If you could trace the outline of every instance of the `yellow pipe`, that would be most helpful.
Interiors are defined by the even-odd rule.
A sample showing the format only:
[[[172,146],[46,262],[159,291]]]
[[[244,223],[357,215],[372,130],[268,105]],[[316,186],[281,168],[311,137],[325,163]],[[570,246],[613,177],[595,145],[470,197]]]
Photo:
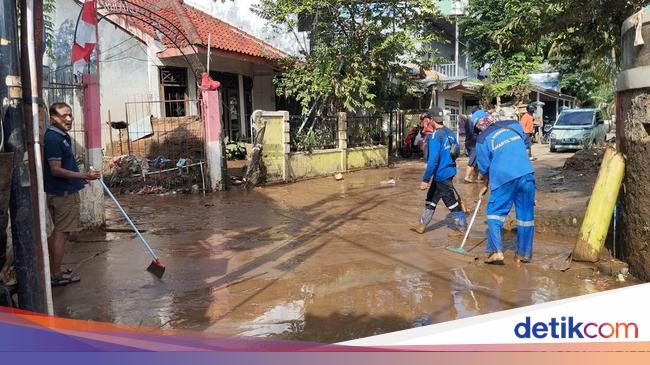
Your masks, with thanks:
[[[625,163],[623,155],[616,152],[615,147],[609,146],[606,150],[600,169],[599,174],[590,199],[588,207],[581,229],[579,237],[573,252],[573,260],[577,261],[596,262],[599,260],[601,250],[604,246],[605,242],[624,175]]]

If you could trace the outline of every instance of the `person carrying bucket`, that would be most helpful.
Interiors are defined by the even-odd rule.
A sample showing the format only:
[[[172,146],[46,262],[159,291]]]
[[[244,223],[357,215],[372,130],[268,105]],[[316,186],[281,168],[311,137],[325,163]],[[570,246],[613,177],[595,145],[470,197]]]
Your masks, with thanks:
[[[456,166],[455,159],[459,152],[459,146],[454,132],[444,126],[444,111],[438,107],[434,107],[424,114],[423,122],[429,123],[434,129],[427,145],[428,151],[427,165],[420,186],[420,190],[428,190],[424,209],[418,223],[411,225],[411,229],[420,234],[424,233],[427,226],[432,219],[438,203],[441,199],[450,211],[454,219],[454,229],[464,231],[466,224],[465,214],[462,210],[460,199],[453,185],[453,179],[456,174]]]
[[[477,163],[480,173],[486,177],[486,183],[480,194],[480,198],[490,190],[490,196],[486,212],[488,228],[487,251],[488,257],[485,263],[495,265],[504,265],[503,245],[501,235],[503,225],[514,203],[515,206],[517,223],[517,251],[515,257],[515,263],[528,263],[532,258],[534,227],[535,180],[534,169],[528,155],[527,150],[531,145],[530,137],[524,131],[517,120],[505,120],[499,121],[492,115],[479,120],[477,126],[482,132],[479,136],[476,147]]]

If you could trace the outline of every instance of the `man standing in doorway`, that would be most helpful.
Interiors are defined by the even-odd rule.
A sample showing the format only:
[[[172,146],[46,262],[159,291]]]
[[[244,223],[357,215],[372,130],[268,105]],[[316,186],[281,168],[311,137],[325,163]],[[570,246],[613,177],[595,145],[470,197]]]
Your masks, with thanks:
[[[47,162],[44,166],[44,189],[47,194],[47,204],[53,221],[54,229],[48,240],[50,265],[52,276],[51,280],[53,286],[61,286],[80,281],[80,278],[68,269],[62,271],[62,264],[65,243],[69,233],[79,231],[80,227],[80,204],[79,191],[83,189],[86,181],[99,179],[100,174],[97,170],[86,173],[80,172],[73,152],[71,139],[67,132],[71,130],[74,120],[71,107],[65,103],[55,103],[50,106],[49,111],[51,124],[46,131],[44,137],[44,158]]]
[[[503,245],[501,235],[504,223],[514,203],[515,206],[517,223],[517,251],[515,257],[516,263],[528,263],[532,258],[534,227],[535,180],[534,169],[525,149],[530,148],[530,137],[525,134],[517,120],[496,121],[492,118],[486,118],[476,125],[482,132],[478,139],[476,149],[478,166],[480,173],[486,176],[486,185],[480,193],[481,197],[490,191],[490,197],[487,208],[488,239],[487,248],[488,257],[485,263],[495,265],[504,265]]]
[[[428,157],[426,169],[420,186],[420,190],[428,190],[424,210],[418,223],[411,225],[411,229],[420,234],[424,234],[426,228],[431,221],[438,203],[441,199],[450,211],[454,219],[454,229],[464,232],[466,225],[466,217],[461,208],[460,198],[457,194],[453,184],[453,179],[456,174],[456,165],[454,156],[458,153],[459,148],[455,133],[444,126],[444,111],[438,107],[434,107],[425,114],[424,118],[434,129],[427,146],[428,150]]]

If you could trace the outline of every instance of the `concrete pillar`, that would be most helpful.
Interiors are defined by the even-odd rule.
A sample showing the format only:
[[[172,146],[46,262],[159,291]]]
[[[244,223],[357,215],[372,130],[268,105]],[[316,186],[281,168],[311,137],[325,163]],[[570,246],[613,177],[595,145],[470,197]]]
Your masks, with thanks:
[[[338,147],[341,151],[341,172],[348,172],[347,149],[347,141],[348,137],[347,132],[347,113],[343,112],[339,112],[337,116],[338,121],[337,126],[337,131]]]
[[[214,91],[202,91],[202,103],[205,141],[204,141],[206,160],[208,185],[210,190],[222,190],[225,188],[224,179],[225,174],[223,170],[225,166],[223,162],[222,136],[223,130],[221,122],[220,97],[218,89]]]
[[[283,118],[283,136],[282,140],[283,148],[283,153],[284,157],[283,162],[283,181],[287,182],[290,176],[290,155],[291,151],[290,140],[290,117],[288,111],[284,111],[282,116]]]
[[[616,81],[617,103],[617,133],[616,140],[621,152],[626,156],[626,166],[624,184],[620,198],[620,223],[617,227],[616,254],[629,263],[631,272],[643,281],[650,281],[650,252],[647,247],[650,242],[650,206],[648,202],[650,195],[650,169],[648,169],[648,156],[650,156],[650,47],[635,45],[638,35],[636,27],[639,13],[624,22],[622,37],[621,71]],[[650,9],[643,11],[643,33],[647,44],[650,25],[647,21],[650,17]]]
[[[246,129],[246,115],[245,110],[246,112],[245,104],[244,87],[243,74],[238,74],[238,80],[239,100],[239,104],[240,126],[240,137],[245,138],[248,132]]]
[[[83,94],[83,119],[85,134],[85,142],[87,166],[82,166],[82,169],[87,169],[91,166],[98,170],[102,169],[103,154],[102,156],[101,126],[99,76],[96,74],[85,74],[82,76]],[[92,181],[80,192],[81,208],[81,221],[83,229],[93,230],[104,226],[105,222],[104,206],[103,202],[104,192],[101,184],[97,181]]]

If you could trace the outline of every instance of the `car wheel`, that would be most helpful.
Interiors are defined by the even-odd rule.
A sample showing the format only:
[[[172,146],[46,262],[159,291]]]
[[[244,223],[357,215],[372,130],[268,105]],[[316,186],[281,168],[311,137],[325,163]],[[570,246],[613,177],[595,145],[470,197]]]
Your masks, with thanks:
[[[550,144],[550,152],[557,152],[557,148],[551,143]]]

